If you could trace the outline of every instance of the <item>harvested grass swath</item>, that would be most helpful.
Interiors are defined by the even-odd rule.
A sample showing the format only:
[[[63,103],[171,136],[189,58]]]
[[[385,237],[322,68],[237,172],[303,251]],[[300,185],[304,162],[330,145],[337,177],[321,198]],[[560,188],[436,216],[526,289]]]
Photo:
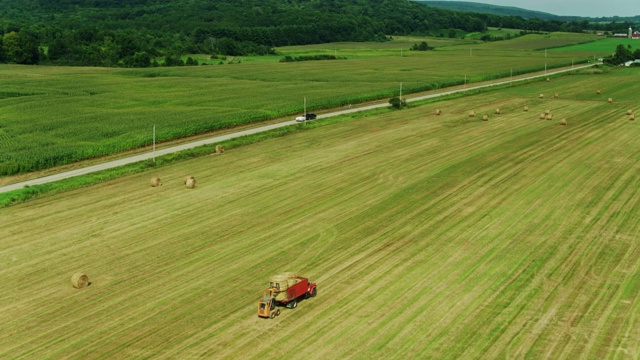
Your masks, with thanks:
[[[184,182],[185,186],[190,179],[194,179],[193,176],[189,176],[185,177],[183,184]]]
[[[195,178],[191,177],[186,181],[186,187],[190,189],[194,189],[196,186],[196,182]]]
[[[496,109],[495,110],[495,114],[501,114],[501,110],[498,108]]]
[[[476,116],[476,112],[475,111],[471,111],[469,114],[469,117],[474,117]]]
[[[151,185],[152,187],[156,187],[161,186],[161,181],[159,177],[155,177],[151,179]]]
[[[629,120],[632,121],[634,121],[636,119],[635,114],[634,116],[633,114],[629,116]]]
[[[483,121],[487,121],[489,120],[489,116],[485,114],[486,115],[483,115],[482,119]]]
[[[564,125],[565,127],[567,124],[567,120],[565,119],[563,119],[560,121],[560,125]]]
[[[539,94],[539,98],[542,99],[544,98],[544,94]]]
[[[442,111],[439,109],[438,108],[435,112],[435,115],[441,115]]]
[[[72,277],[71,278],[71,283],[73,287],[78,289],[86,287],[89,283],[89,279],[87,275],[83,273],[74,273]]]
[[[612,98],[608,98],[608,103],[613,103],[613,99]]]
[[[541,113],[539,117],[541,119],[545,119],[546,115],[545,113]]]
[[[553,115],[551,114],[547,114],[546,116],[546,120],[553,120]]]
[[[633,113],[634,112],[630,109],[628,110],[627,111],[627,115],[632,115]]]
[[[215,152],[216,154],[220,154],[224,153],[224,147],[221,145],[216,145],[215,150]]]
[[[529,111],[529,110],[528,106],[524,106],[524,110],[525,112]]]

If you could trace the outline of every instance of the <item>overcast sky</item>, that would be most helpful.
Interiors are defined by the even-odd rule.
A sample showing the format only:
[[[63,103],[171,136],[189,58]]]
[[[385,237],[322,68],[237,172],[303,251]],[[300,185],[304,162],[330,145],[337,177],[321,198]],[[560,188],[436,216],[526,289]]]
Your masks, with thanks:
[[[541,11],[557,15],[594,17],[609,16],[633,16],[640,15],[640,1],[636,0],[457,0],[460,1],[465,1],[507,6],[512,6],[532,10]]]

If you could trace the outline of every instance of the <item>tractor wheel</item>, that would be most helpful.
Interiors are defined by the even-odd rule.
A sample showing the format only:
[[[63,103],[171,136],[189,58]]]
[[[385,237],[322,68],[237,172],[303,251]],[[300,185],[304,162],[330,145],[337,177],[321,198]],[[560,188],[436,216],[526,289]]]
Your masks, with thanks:
[[[297,300],[295,299],[290,302],[291,306],[291,309],[295,309],[297,306]]]
[[[317,291],[315,287],[312,291],[310,296],[313,297],[315,297],[317,295]]]
[[[275,311],[271,311],[270,314],[269,318],[270,317],[272,319],[274,319],[276,315],[277,315]]]
[[[279,316],[281,313],[280,309],[277,309],[275,313],[275,316]]]

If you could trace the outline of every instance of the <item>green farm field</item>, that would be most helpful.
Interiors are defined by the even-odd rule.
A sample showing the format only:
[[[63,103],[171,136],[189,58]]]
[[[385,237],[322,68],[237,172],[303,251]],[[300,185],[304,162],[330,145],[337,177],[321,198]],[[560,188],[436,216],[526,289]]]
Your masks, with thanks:
[[[303,97],[307,98],[308,110],[313,111],[397,95],[402,82],[404,93],[420,91],[462,84],[466,77],[469,83],[509,76],[511,68],[517,74],[544,69],[545,63],[552,68],[581,60],[570,52],[559,53],[546,59],[540,51],[508,51],[482,47],[473,50],[472,57],[467,47],[461,45],[457,50],[417,52],[404,51],[405,56],[400,57],[400,48],[395,48],[396,57],[379,55],[391,44],[376,43],[366,45],[377,49],[378,57],[292,63],[248,63],[170,68],[130,69],[0,66],[3,88],[0,95],[0,176],[31,172],[146,146],[152,144],[152,127],[156,124],[156,138],[160,142],[259,121],[297,114],[303,112]],[[417,42],[417,37],[402,40],[407,44]],[[517,46],[524,48],[522,41],[518,39]],[[354,49],[362,54],[365,49]]]
[[[640,73],[631,69],[616,69],[602,74],[584,73],[396,111],[380,110],[367,115],[312,123],[313,129],[107,182],[1,209],[0,279],[0,358],[31,359],[222,358],[226,359],[305,358],[477,359],[516,358],[582,359],[635,359],[640,351],[640,168],[640,123],[628,120],[627,110],[640,111],[637,96]],[[272,320],[257,318],[257,302],[271,275],[291,270],[318,282],[318,295]],[[72,289],[69,278],[77,271],[87,272],[92,284],[85,289]],[[195,175],[199,186],[191,191],[182,185],[185,175]],[[161,177],[163,185],[155,189],[148,185],[153,176]],[[551,121],[537,119],[547,109],[556,117]],[[557,124],[566,117],[568,126]],[[480,116],[468,117],[472,109]]]
[[[628,39],[606,38],[592,42],[551,49],[551,51],[556,52],[569,51],[574,52],[597,53],[604,55],[610,55],[614,53],[616,48],[618,45],[631,46],[632,49],[636,49],[640,48],[640,41]]]

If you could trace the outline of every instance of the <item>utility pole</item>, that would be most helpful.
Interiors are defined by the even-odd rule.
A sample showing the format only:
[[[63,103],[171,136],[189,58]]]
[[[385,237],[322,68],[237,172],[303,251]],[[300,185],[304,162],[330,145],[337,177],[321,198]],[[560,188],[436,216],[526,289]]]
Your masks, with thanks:
[[[154,164],[156,162],[155,151],[156,146],[155,145],[155,123],[153,126],[153,160]]]

